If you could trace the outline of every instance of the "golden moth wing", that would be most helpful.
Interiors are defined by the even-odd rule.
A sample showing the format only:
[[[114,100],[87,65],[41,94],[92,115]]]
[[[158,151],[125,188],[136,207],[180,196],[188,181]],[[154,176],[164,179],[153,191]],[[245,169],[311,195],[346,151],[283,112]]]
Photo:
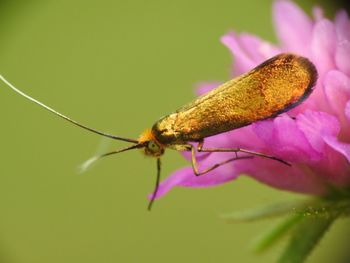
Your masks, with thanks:
[[[176,143],[181,143],[189,141],[196,141],[201,139],[248,125],[256,121],[272,117],[296,106],[310,94],[317,78],[317,72],[313,64],[306,58],[291,54],[280,54],[266,61],[247,73],[227,82],[179,109],[174,113],[167,116],[158,121],[153,128],[159,137],[160,141]]]

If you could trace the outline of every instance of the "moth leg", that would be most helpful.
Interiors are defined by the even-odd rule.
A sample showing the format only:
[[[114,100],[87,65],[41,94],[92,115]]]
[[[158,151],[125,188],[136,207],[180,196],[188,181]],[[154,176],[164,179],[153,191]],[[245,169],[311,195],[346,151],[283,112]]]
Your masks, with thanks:
[[[241,148],[203,148],[204,142],[204,140],[200,140],[198,144],[197,149],[198,152],[232,152],[236,153],[236,158],[238,158],[237,153],[240,152],[250,154],[252,155],[270,159],[280,162],[286,165],[291,166],[289,163],[281,159],[274,156],[268,155],[261,153],[245,149]]]
[[[200,176],[209,172],[221,166],[233,161],[241,159],[247,159],[252,158],[252,156],[248,156],[238,157],[236,153],[236,156],[232,158],[231,158],[207,168],[205,170],[201,171],[198,170],[198,166],[196,158],[196,149],[195,147],[191,145],[191,162],[193,171],[196,176]]]

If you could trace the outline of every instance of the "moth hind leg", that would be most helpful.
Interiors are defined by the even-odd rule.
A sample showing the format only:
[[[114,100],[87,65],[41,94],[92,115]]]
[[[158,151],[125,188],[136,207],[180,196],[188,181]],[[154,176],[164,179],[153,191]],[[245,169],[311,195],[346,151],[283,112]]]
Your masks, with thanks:
[[[193,171],[196,176],[200,176],[205,174],[213,170],[230,162],[237,160],[244,159],[249,159],[254,157],[252,156],[245,156],[239,157],[236,151],[235,156],[224,161],[213,165],[207,168],[202,171],[199,171],[196,156],[196,149],[194,146],[190,145],[189,145],[191,152],[191,163]],[[198,148],[197,146],[197,150],[198,152]]]
[[[268,155],[261,153],[245,149],[241,148],[203,148],[204,146],[204,140],[202,140],[198,142],[197,151],[200,152],[232,152],[236,153],[236,157],[238,157],[238,152],[240,152],[252,155],[270,159],[280,162],[288,166],[290,166],[292,165],[282,159],[278,158],[274,156]]]

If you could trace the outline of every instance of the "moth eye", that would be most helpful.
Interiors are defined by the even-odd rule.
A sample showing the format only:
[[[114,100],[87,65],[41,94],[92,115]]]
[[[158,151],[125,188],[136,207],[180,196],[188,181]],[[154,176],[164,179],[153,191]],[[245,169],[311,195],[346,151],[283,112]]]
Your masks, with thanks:
[[[159,147],[154,141],[150,141],[148,144],[148,148],[152,151],[154,152],[159,151]]]

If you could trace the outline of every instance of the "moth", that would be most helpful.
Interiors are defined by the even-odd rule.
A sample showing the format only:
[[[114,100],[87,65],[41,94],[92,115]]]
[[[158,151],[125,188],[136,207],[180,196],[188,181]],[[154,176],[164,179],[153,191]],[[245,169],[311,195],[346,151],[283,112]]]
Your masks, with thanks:
[[[314,65],[306,58],[294,54],[282,53],[271,58],[244,74],[228,81],[170,114],[163,117],[154,123],[153,127],[145,130],[138,139],[125,138],[100,131],[82,124],[60,113],[18,89],[0,75],[0,79],[9,87],[20,95],[37,104],[58,116],[84,129],[108,138],[131,143],[128,147],[93,157],[86,162],[87,166],[103,157],[135,149],[142,149],[146,155],[156,158],[157,168],[157,174],[155,188],[148,209],[150,210],[156,197],[160,181],[161,163],[161,157],[167,149],[191,152],[193,172],[196,176],[200,176],[230,162],[255,156],[272,159],[288,165],[285,161],[276,157],[242,148],[204,148],[205,139],[209,137],[246,126],[258,121],[274,117],[295,107],[303,101],[310,95],[317,80],[317,71]],[[232,157],[203,170],[199,171],[196,159],[196,152],[230,152],[235,153]],[[239,157],[238,153],[246,153]]]

